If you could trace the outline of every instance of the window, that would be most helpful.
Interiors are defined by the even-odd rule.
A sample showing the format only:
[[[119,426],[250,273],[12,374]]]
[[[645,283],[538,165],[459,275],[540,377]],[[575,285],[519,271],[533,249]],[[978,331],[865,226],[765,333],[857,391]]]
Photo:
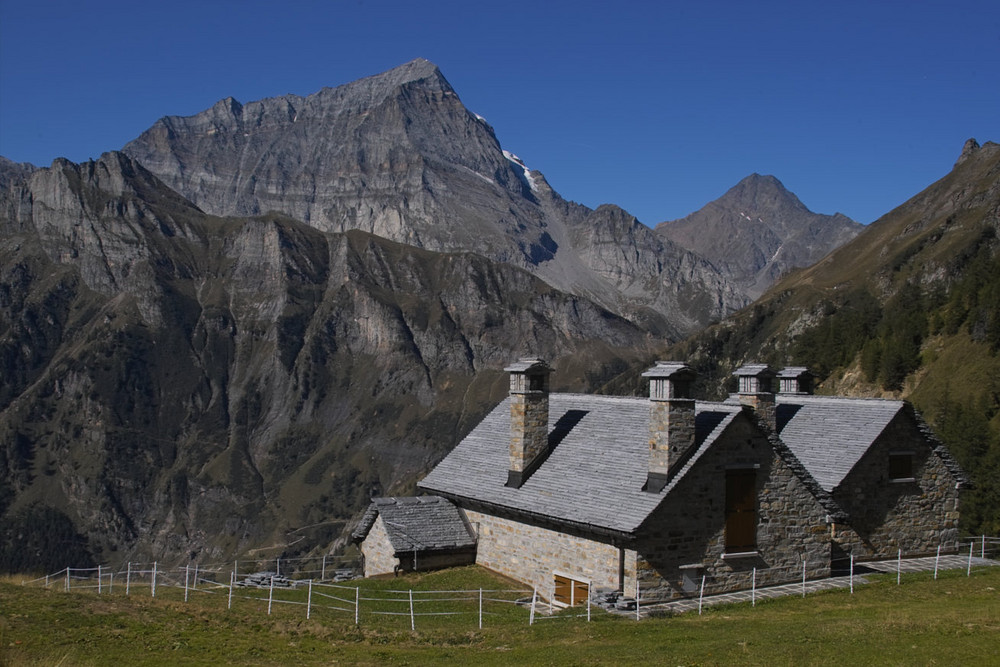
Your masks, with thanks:
[[[732,469],[726,471],[726,508],[725,547],[726,553],[752,552],[756,550],[756,533],[757,523],[756,500],[756,471],[752,469]]]
[[[558,606],[573,606],[585,603],[589,596],[589,583],[581,580],[577,580],[565,575],[555,574],[554,577],[555,586],[554,601]]]
[[[913,456],[912,452],[891,452],[889,455],[888,467],[889,479],[892,482],[914,481],[913,468]]]

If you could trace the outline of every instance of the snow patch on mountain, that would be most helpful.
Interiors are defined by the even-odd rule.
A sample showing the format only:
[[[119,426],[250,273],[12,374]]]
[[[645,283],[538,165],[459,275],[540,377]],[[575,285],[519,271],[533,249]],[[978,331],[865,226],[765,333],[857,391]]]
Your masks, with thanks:
[[[536,181],[532,176],[529,169],[519,157],[507,150],[503,150],[503,155],[510,161],[521,167],[525,179],[528,183],[531,190],[537,192],[538,188]]]

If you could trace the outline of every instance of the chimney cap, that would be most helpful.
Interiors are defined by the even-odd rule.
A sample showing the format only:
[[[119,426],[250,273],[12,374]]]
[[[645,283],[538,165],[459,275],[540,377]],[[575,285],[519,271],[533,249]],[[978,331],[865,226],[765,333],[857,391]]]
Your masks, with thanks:
[[[780,378],[792,378],[815,377],[817,376],[807,368],[799,366],[791,366],[785,368],[778,372],[777,376]]]
[[[733,375],[738,377],[751,376],[761,378],[767,377],[772,378],[776,376],[776,372],[767,364],[747,364],[733,371]]]
[[[506,372],[519,373],[538,372],[542,371],[547,372],[551,372],[551,367],[543,360],[539,358],[534,358],[529,357],[520,359],[504,369]]]
[[[692,379],[698,374],[693,369],[683,362],[669,361],[657,361],[656,364],[643,373],[641,377],[652,378],[683,379],[682,378]]]

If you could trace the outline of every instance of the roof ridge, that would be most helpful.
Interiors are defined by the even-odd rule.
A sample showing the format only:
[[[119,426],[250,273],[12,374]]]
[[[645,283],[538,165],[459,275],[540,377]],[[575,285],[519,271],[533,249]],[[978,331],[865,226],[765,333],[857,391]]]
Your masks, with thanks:
[[[903,405],[909,402],[905,399],[898,399],[875,397],[860,397],[823,395],[809,394],[811,395],[798,394],[787,394],[775,393],[776,400],[791,402],[801,401],[806,402],[818,402],[822,401],[839,402],[857,402],[895,404]]]

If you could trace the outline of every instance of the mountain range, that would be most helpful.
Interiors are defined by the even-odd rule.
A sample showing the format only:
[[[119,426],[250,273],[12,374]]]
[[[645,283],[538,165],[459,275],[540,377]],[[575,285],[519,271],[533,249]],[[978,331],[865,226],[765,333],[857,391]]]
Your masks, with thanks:
[[[747,304],[752,296],[740,281],[746,273],[776,274],[788,268],[811,264],[862,228],[845,217],[815,216],[775,181],[745,180],[740,192],[760,202],[749,207],[729,194],[713,206],[729,220],[731,208],[739,206],[768,217],[769,223],[740,236],[755,251],[775,252],[784,244],[786,258],[767,271],[757,266],[757,257],[721,259],[690,240],[719,231],[708,227],[675,240],[669,230],[690,228],[690,224],[660,225],[659,235],[614,204],[593,209],[562,200],[539,172],[528,169],[514,154],[502,148],[490,124],[467,109],[437,67],[421,58],[382,74],[303,97],[291,95],[243,104],[229,97],[194,117],[165,117],[122,149],[182,195],[213,216],[245,216],[277,211],[329,233],[356,229],[427,250],[475,252],[498,262],[524,267],[557,289],[590,299],[664,337],[678,339]]]
[[[507,391],[502,366],[524,354],[541,355],[558,367],[557,388],[590,391],[616,385],[628,370],[646,365],[671,343],[737,311],[776,276],[816,261],[861,229],[845,217],[813,215],[773,177],[750,176],[704,210],[652,230],[615,205],[590,208],[565,200],[500,144],[488,123],[466,109],[435,65],[420,59],[385,73],[305,97],[289,96],[242,104],[229,97],[194,117],[165,117],[119,151],[80,165],[59,159],[46,169],[0,160],[0,321],[0,526],[0,567],[40,566],[69,552],[53,548],[53,539],[98,562],[143,557],[214,559],[267,547],[278,555],[338,547],[345,525],[372,495],[406,492]],[[721,233],[738,241],[726,247],[712,244]]]

